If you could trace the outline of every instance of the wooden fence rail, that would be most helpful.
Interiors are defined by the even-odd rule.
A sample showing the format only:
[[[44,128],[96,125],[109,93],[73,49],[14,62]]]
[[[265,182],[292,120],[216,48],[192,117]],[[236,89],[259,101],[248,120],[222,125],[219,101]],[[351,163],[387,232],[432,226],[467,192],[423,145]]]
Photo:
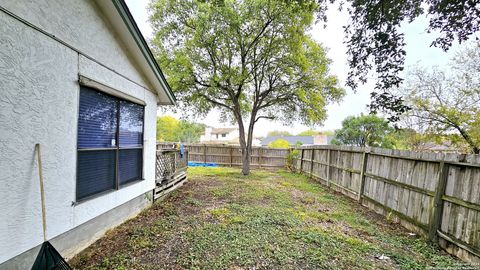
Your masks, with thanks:
[[[308,175],[323,184],[356,200],[380,214],[393,216],[396,221],[411,230],[424,235],[431,241],[438,244],[449,252],[467,261],[480,263],[480,157],[476,155],[464,155],[405,151],[371,148],[329,146],[301,147],[299,156],[294,165],[297,170]]]
[[[224,145],[200,144],[187,144],[183,145],[189,150],[189,162],[206,163],[214,163],[220,165],[233,167],[242,165],[242,155],[240,146]],[[291,149],[273,149],[265,147],[252,147],[251,164],[252,167],[265,167],[263,168],[273,167],[282,168],[286,166],[286,157],[290,150]],[[174,143],[157,143],[157,149],[173,148]]]

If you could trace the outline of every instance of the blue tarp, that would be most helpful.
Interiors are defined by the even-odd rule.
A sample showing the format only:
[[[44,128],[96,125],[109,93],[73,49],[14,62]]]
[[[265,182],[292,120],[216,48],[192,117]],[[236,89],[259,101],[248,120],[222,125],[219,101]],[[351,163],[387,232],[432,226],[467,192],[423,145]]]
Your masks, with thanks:
[[[219,165],[215,163],[204,163],[192,162],[188,162],[188,167],[218,167]]]

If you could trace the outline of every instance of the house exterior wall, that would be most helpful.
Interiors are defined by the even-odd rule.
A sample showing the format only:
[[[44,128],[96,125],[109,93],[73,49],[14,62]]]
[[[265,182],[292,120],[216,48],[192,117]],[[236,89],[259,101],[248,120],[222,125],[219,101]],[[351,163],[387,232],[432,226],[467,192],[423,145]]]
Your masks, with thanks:
[[[314,135],[313,137],[314,143],[312,144],[317,145],[327,145],[329,144],[328,137],[329,136],[322,134],[318,134],[320,135]]]
[[[47,239],[55,238],[95,218],[152,190],[155,184],[155,159],[156,97],[150,89],[144,75],[137,71],[137,65],[122,48],[121,43],[111,31],[110,27],[92,1],[41,0],[37,1],[0,1],[0,6],[19,17],[15,18],[0,10],[0,269],[2,263],[38,245],[43,242],[38,167],[34,150],[35,143],[41,144],[46,203]],[[77,128],[79,93],[80,87],[77,81],[79,73],[145,102],[144,157],[144,180],[75,205]],[[21,22],[20,18],[54,35],[70,46],[65,45]],[[69,254],[61,254],[70,257],[76,251],[70,248]],[[94,57],[94,62],[83,54]]]
[[[118,42],[118,34],[111,30],[113,28],[103,15],[94,0],[24,0],[10,1],[0,0],[0,6],[22,18],[45,31],[54,35],[59,39],[72,46],[96,60],[109,67],[113,68],[120,73],[147,88],[152,88],[146,80],[144,75],[137,72],[138,68],[136,64],[131,61],[129,52],[124,49],[121,43]]]
[[[238,132],[236,129],[235,131],[231,131],[227,133],[223,133],[227,135],[224,137],[222,137],[222,133],[221,133],[217,134],[211,134],[211,139],[212,141],[229,142],[238,138]]]
[[[205,127],[205,129],[204,134],[200,136],[200,142],[210,141],[211,139],[212,133],[211,135],[212,129],[212,127]]]
[[[239,135],[238,132],[238,130],[233,130],[235,131],[231,131],[226,134],[226,137],[222,137],[220,133],[219,136],[219,138],[217,139],[222,140],[226,140],[231,141],[237,139]]]
[[[239,134],[237,129],[227,132],[225,132],[226,136],[222,138],[222,133],[212,133],[213,128],[209,127],[205,127],[205,132],[200,138],[200,142],[217,142],[222,143],[222,142],[226,143],[236,141],[238,141]]]

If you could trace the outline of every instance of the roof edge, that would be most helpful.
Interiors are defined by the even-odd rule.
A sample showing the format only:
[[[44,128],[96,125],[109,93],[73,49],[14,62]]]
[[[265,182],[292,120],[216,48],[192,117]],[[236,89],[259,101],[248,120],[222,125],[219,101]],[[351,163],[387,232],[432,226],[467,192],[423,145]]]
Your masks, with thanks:
[[[141,32],[138,27],[135,21],[124,0],[112,0],[112,2],[116,8],[118,12],[128,29],[138,46],[150,67],[161,84],[164,88],[168,97],[173,105],[177,104],[176,103],[176,99],[174,94],[163,73],[158,64]]]

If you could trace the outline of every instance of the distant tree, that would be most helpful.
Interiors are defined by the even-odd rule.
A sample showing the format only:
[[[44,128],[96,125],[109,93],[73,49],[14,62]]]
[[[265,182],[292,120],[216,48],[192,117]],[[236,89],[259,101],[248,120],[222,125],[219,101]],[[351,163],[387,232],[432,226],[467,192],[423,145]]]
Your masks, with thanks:
[[[406,150],[426,150],[428,144],[432,141],[429,139],[427,139],[427,136],[416,131],[417,130],[406,128],[402,128],[396,130],[388,135],[390,140],[394,142],[395,149]]]
[[[350,116],[342,121],[342,128],[335,131],[335,136],[331,144],[343,145],[364,146],[388,148],[393,148],[393,144],[388,135],[393,132],[393,128],[390,127],[388,121],[375,115],[362,115],[358,116]]]
[[[447,72],[436,68],[429,70],[417,67],[410,71],[405,84],[396,92],[406,97],[406,102],[413,109],[406,117],[416,118],[417,122],[425,127],[425,134],[434,134],[443,138],[448,137],[451,142],[461,143],[458,138],[468,145],[471,152],[480,154],[480,75],[480,44],[475,44],[471,47],[466,47],[458,53],[451,63]]]
[[[279,138],[269,143],[268,146],[270,148],[289,148],[289,144],[287,140]]]
[[[340,3],[340,8],[346,8],[350,18],[349,22],[344,29],[346,39],[348,62],[350,69],[347,79],[346,84],[355,90],[359,83],[365,83],[370,75],[368,71],[373,71],[377,77],[376,90],[371,93],[372,101],[370,108],[373,112],[378,111],[384,111],[390,114],[389,119],[395,121],[399,120],[399,116],[409,109],[403,102],[403,98],[388,91],[388,90],[399,86],[404,79],[399,75],[404,68],[406,52],[405,48],[406,44],[404,35],[401,31],[401,26],[412,21],[421,16],[429,18],[429,24],[426,30],[431,33],[435,33],[437,37],[431,45],[447,51],[455,41],[462,43],[480,31],[480,2],[476,0],[385,0],[381,1],[351,0],[318,0],[317,17],[321,20],[327,21],[326,11],[331,3]]]
[[[318,131],[310,129],[301,132],[296,135],[299,136],[308,136],[321,135],[332,136],[334,135],[334,131],[327,130],[325,131]]]
[[[177,141],[177,134],[179,123],[179,121],[175,118],[171,116],[163,116],[161,117],[157,117],[157,140],[160,141],[173,142]]]
[[[215,1],[153,0],[149,8],[151,15],[150,20],[154,33],[152,44],[158,61],[179,101],[178,109],[204,116],[213,109],[219,109],[224,119],[237,123],[239,128],[239,138],[242,154],[242,174],[249,175],[254,126],[261,119],[280,120],[289,123],[296,120],[309,125],[322,123],[326,118],[326,104],[337,102],[344,96],[344,90],[339,87],[337,78],[329,73],[330,60],[326,56],[325,50],[307,33],[314,20],[314,12],[317,7],[316,0],[299,0],[295,1],[273,0]]]
[[[320,134],[320,133],[321,132],[317,131],[310,129],[311,130],[306,130],[301,132],[296,135],[298,136],[312,136]]]
[[[321,134],[328,136],[334,136],[334,131],[330,130],[324,130],[326,131],[322,131]]]
[[[192,122],[185,120],[177,120],[176,118],[169,116],[163,116],[157,118],[157,140],[160,141],[174,142],[191,143],[198,142],[200,138],[204,131],[205,125]]]
[[[273,130],[274,131],[269,131],[267,135],[268,136],[292,136],[292,134],[291,133],[287,131]]]
[[[195,143],[200,141],[200,136],[204,133],[205,129],[205,125],[192,122],[185,120],[180,120],[179,122],[178,141],[185,143]]]

